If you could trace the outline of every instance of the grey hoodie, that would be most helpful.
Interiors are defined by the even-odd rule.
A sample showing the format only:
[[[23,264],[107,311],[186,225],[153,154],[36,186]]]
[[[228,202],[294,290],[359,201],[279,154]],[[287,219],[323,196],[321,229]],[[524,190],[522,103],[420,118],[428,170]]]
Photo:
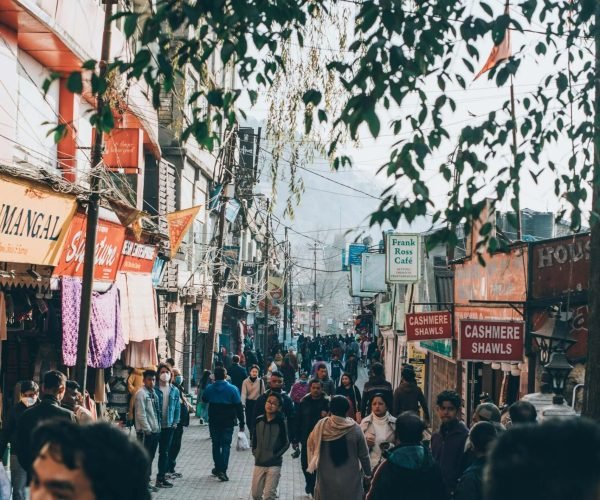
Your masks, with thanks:
[[[264,467],[281,466],[282,462],[282,456],[286,452],[290,445],[285,418],[280,412],[273,420],[269,422],[264,414],[257,418],[255,431],[252,437],[252,451],[255,458],[255,465]]]

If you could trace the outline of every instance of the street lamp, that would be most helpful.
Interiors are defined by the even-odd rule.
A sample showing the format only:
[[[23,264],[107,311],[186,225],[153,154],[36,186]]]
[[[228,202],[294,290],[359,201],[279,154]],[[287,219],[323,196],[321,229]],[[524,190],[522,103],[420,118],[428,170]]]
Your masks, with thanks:
[[[565,388],[567,378],[573,367],[569,362],[563,349],[559,348],[550,354],[550,360],[544,367],[550,376],[552,381],[552,388],[554,394],[562,396]]]
[[[531,332],[533,339],[535,340],[540,352],[540,360],[542,365],[546,365],[550,362],[552,354],[557,351],[563,351],[563,355],[577,341],[570,336],[570,326],[567,321],[563,321],[557,318],[550,333],[547,329]]]

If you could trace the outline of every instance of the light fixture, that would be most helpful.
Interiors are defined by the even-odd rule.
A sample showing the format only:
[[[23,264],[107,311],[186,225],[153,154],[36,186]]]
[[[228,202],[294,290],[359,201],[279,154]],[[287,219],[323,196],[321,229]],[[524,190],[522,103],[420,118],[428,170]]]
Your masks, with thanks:
[[[27,270],[27,274],[36,281],[39,282],[43,281],[42,280],[42,276],[33,268],[36,266],[32,266],[31,268]]]
[[[540,352],[540,360],[543,366],[550,362],[552,353],[558,350],[562,350],[566,352],[577,341],[570,336],[571,326],[570,328],[569,322],[556,318],[552,331],[543,330],[531,332],[532,336],[536,342]]]
[[[552,381],[552,388],[554,393],[558,395],[562,395],[564,390],[567,378],[573,367],[569,362],[563,349],[557,349],[550,355],[550,361],[546,364],[544,368],[550,376]]]

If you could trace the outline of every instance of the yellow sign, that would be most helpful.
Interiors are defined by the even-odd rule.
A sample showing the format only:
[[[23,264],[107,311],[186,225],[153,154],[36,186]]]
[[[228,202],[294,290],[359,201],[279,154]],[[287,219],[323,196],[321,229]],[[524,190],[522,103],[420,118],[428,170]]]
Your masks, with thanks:
[[[171,258],[174,258],[177,252],[186,232],[188,231],[200,209],[202,205],[200,205],[187,209],[170,213],[166,215],[168,223],[171,252]]]
[[[54,192],[49,188],[30,181],[20,180],[7,176],[0,176],[0,261],[55,266],[60,258],[64,242],[77,206],[75,196]]]

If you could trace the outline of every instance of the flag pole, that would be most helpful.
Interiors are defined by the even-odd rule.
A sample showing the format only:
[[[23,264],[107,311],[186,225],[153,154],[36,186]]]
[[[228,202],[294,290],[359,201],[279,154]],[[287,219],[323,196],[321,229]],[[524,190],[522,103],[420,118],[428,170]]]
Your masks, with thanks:
[[[513,166],[516,170],[517,162],[517,126],[515,108],[515,104],[514,85],[512,75],[511,77],[510,92],[511,112],[511,116],[513,124],[512,133],[513,144],[512,146]],[[516,195],[517,200],[516,221],[516,240],[519,241],[522,239],[522,230],[520,204],[520,185]]]

